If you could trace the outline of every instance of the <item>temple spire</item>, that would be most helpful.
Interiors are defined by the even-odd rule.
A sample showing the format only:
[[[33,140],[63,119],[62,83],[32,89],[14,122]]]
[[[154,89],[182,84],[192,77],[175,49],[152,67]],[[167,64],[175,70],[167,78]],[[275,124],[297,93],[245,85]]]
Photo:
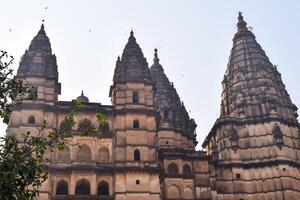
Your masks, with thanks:
[[[127,44],[126,44],[122,54],[121,59],[117,59],[116,66],[113,80],[115,84],[116,83],[133,82],[137,82],[152,83],[151,76],[147,61],[143,54],[142,50],[138,44],[135,37],[134,38],[134,33],[131,29],[130,34]]]
[[[45,29],[44,22],[43,22],[38,32],[31,42],[28,49],[25,52],[21,60],[17,75],[20,76],[25,76],[23,75],[30,76],[32,75],[37,76],[35,75],[41,76],[55,78],[57,81],[58,77],[56,57],[52,52],[50,41],[47,35],[46,34]]]
[[[155,85],[156,91],[154,94],[154,107],[157,112],[160,113],[161,119],[160,117],[159,127],[170,127],[182,130],[187,134],[193,134],[196,127],[195,122],[190,118],[188,113],[175,88],[174,87],[173,83],[171,83],[166,75],[162,66],[159,62],[158,54],[158,50],[156,47],[154,50],[154,62],[150,69],[153,81]]]
[[[247,24],[244,20],[241,12],[239,11],[237,27],[238,29],[233,39],[233,46],[230,53],[227,71],[224,78],[223,84],[224,88],[222,102],[225,112],[222,112],[223,116],[222,117],[248,118],[253,117],[273,117],[275,116],[296,121],[296,108],[293,104],[288,94],[280,77],[274,67],[265,53],[261,46],[256,40],[254,34],[247,28]],[[232,88],[236,87],[241,89],[235,92]],[[241,85],[246,86],[248,87],[241,87]]]

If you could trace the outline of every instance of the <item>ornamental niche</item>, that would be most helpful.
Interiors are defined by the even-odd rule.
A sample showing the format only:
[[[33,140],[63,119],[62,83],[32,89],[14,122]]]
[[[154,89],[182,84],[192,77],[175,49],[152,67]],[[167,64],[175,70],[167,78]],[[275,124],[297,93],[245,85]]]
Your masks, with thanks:
[[[274,138],[274,143],[279,147],[280,151],[284,143],[283,142],[283,134],[278,124],[276,123],[274,126],[272,133]]]
[[[238,141],[239,137],[238,139],[238,134],[235,128],[233,127],[232,126],[228,132],[229,138],[229,139],[231,142],[231,147],[234,151],[235,152],[237,151],[238,147]]]

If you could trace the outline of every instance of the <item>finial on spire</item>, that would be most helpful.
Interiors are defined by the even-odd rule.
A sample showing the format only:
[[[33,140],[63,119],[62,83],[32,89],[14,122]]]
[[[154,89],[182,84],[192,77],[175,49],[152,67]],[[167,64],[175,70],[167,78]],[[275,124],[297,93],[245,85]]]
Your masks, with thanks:
[[[120,62],[120,56],[118,56],[117,59],[118,62]]]
[[[247,30],[247,23],[244,21],[243,16],[241,10],[238,14],[238,23],[237,24],[238,30]]]
[[[241,18],[243,18],[242,13],[242,11],[239,11],[238,13],[238,17]]]
[[[153,58],[154,63],[159,63],[158,53],[158,49],[156,47],[154,50],[155,54],[154,52],[154,60]]]
[[[135,41],[137,39],[135,39],[133,30],[131,28],[130,34],[129,41]]]
[[[44,26],[44,22],[45,20],[43,18],[41,27],[38,33],[41,34],[45,34]]]
[[[156,47],[154,50],[155,54],[154,54],[157,58],[157,54],[158,50]]]
[[[41,29],[44,30],[44,22],[45,20],[43,18],[42,22]]]
[[[84,96],[84,93],[82,89],[81,94],[81,96]]]

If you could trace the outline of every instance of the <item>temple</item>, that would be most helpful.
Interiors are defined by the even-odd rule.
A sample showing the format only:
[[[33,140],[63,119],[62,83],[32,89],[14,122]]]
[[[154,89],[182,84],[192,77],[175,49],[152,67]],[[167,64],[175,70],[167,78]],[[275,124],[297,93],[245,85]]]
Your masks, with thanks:
[[[220,115],[202,144],[204,150],[196,151],[196,122],[189,115],[174,86],[165,73],[158,55],[158,50],[154,49],[153,63],[150,68],[132,30],[121,57],[117,57],[112,84],[110,88],[111,106],[91,101],[83,93],[75,99],[83,104],[77,108],[78,114],[74,118],[76,125],[70,128],[65,122],[65,118],[74,106],[72,101],[58,101],[61,90],[61,85],[58,80],[58,66],[43,24],[22,57],[17,73],[17,77],[37,89],[37,101],[26,101],[13,111],[7,131],[8,135],[19,135],[28,131],[34,135],[40,133],[42,126],[42,135],[46,138],[49,131],[55,130],[70,142],[63,150],[56,149],[52,152],[47,152],[45,156],[53,161],[49,164],[49,177],[39,190],[38,200],[96,199],[115,200],[178,200],[183,199],[200,200],[300,200],[300,150],[300,126],[297,119],[297,107],[292,102],[286,90],[276,66],[271,63],[244,20],[242,14],[239,13],[236,33],[233,38],[233,45],[222,84]],[[108,118],[104,123],[96,119],[100,112]],[[71,134],[65,134],[69,127]]]

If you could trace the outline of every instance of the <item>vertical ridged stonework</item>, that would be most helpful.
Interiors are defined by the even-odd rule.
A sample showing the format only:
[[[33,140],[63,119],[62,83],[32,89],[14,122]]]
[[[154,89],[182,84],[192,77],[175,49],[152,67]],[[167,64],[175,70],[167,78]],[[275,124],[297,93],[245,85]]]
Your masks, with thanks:
[[[281,79],[281,75],[277,70],[276,66],[272,65],[262,48],[257,42],[254,35],[249,29],[240,12],[239,14],[237,28],[238,29],[233,39],[233,43],[227,69],[224,75],[220,118],[216,122],[203,144],[203,147],[207,148],[208,152],[212,156],[215,167],[215,174],[211,175],[215,177],[216,185],[215,189],[218,194],[218,199],[264,199],[268,200],[277,199],[300,199],[299,162],[300,155],[299,130],[299,124],[297,120],[297,108],[292,102]]]

